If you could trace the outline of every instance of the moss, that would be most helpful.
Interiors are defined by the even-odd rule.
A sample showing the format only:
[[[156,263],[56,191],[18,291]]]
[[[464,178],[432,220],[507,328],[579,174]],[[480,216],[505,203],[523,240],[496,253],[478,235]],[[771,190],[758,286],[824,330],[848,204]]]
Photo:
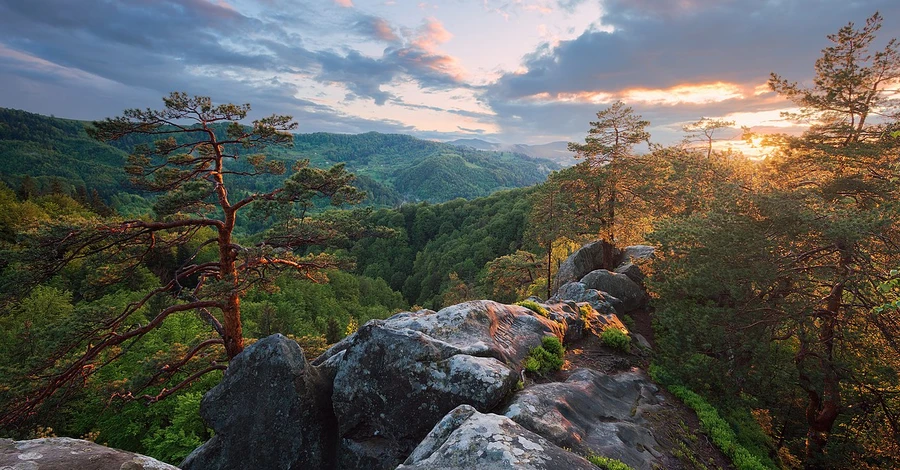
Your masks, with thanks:
[[[630,466],[618,460],[601,456],[595,455],[591,455],[587,457],[587,460],[598,467],[602,469],[609,470],[634,470]]]
[[[542,306],[536,302],[529,300],[525,300],[516,303],[516,305],[521,306],[527,308],[540,315],[546,317],[550,316],[549,315],[548,311]]]

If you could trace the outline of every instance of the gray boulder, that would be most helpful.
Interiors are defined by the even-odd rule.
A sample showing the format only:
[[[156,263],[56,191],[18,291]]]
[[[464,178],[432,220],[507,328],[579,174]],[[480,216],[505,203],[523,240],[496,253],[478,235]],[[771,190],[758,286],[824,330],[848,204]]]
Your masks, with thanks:
[[[614,273],[604,269],[600,269],[591,272],[584,276],[580,281],[584,285],[586,289],[594,289],[608,294],[622,301],[624,313],[643,308],[647,305],[649,298],[643,288],[627,276],[623,274]]]
[[[396,470],[451,470],[496,469],[548,470],[553,469],[580,470],[596,470],[595,466],[583,458],[560,448],[540,436],[529,431],[507,418],[492,414],[482,414],[470,406],[462,405],[447,414]]]
[[[625,275],[633,281],[638,284],[642,286],[646,277],[640,268],[636,264],[629,262],[622,264],[613,271],[616,273]]]
[[[650,260],[655,258],[655,247],[647,245],[635,245],[624,248],[621,253],[619,259],[619,265],[629,263],[633,263]]]
[[[88,441],[77,439],[56,437],[19,441],[0,439],[0,469],[21,470],[179,470],[177,468],[146,456],[110,448]]]
[[[371,321],[358,330],[338,354],[330,355],[322,364],[337,362],[332,400],[341,435],[338,468],[392,468],[401,462],[439,420],[455,407],[466,403],[483,412],[492,409],[511,393],[519,378],[520,365],[530,350],[540,344],[542,337],[553,334],[562,338],[564,326],[522,307],[487,301],[473,301],[449,307],[438,311],[403,312],[388,319]]]
[[[622,301],[607,293],[598,291],[597,289],[589,288],[583,283],[579,282],[568,282],[560,287],[558,291],[550,300],[550,302],[564,302],[568,301],[577,302],[585,302],[601,314],[607,314],[624,313],[624,305]]]
[[[554,289],[557,290],[563,285],[569,282],[577,281],[590,272],[598,269],[607,267],[611,269],[618,265],[617,263],[611,266],[603,266],[603,259],[604,250],[610,251],[614,260],[618,260],[620,256],[618,250],[604,241],[601,240],[585,245],[570,255],[560,266],[555,279],[554,285]]]
[[[501,412],[527,429],[546,438],[558,446],[583,454],[595,454],[617,459],[638,470],[649,470],[653,468],[665,468],[664,457],[643,416],[644,412],[656,408],[661,400],[657,395],[658,389],[643,373],[635,371],[607,375],[588,369],[579,369],[572,374],[567,381],[536,385],[517,394],[512,402]]]
[[[296,342],[277,333],[258,341],[247,348],[231,361],[222,381],[205,395],[201,403],[201,417],[216,433],[214,437],[191,453],[181,465],[184,470],[193,470],[264,468],[282,469],[332,468],[336,450],[337,426],[331,403],[332,384],[329,377],[307,363],[302,350]]]

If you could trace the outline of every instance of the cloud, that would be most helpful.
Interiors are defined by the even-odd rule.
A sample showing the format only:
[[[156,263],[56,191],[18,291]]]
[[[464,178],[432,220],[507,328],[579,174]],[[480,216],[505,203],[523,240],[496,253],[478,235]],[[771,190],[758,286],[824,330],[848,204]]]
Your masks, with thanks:
[[[368,15],[362,15],[353,25],[355,31],[369,38],[391,43],[396,43],[402,40],[395,32],[394,29],[386,19],[380,17]]]
[[[346,8],[352,8],[354,5],[352,1],[353,0],[334,0],[335,3],[340,6]]]
[[[603,3],[603,16],[596,25],[573,39],[543,44],[524,56],[519,70],[506,73],[483,89],[481,99],[497,113],[502,131],[524,136],[536,134],[565,136],[572,134],[572,129],[583,128],[597,110],[614,99],[626,100],[653,122],[661,124],[695,120],[702,116],[722,116],[738,107],[748,112],[774,111],[789,105],[771,94],[759,93],[770,72],[775,71],[793,80],[810,80],[819,49],[827,45],[826,36],[852,20],[860,24],[877,9],[894,22],[880,31],[880,38],[900,36],[900,3],[890,0],[873,0],[865,3],[812,0],[791,0],[749,3],[726,0],[608,0]],[[560,1],[560,8],[570,8],[582,2]]]

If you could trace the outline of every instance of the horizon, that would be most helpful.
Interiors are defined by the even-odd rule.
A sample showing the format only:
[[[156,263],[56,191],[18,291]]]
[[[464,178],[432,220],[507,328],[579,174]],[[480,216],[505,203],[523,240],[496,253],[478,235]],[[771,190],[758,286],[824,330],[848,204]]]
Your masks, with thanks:
[[[132,0],[106,5],[96,0],[73,7],[57,0],[0,1],[0,106],[71,119],[92,120],[118,115],[126,108],[157,108],[170,90],[209,96],[216,102],[251,103],[253,119],[273,113],[293,115],[300,125],[298,132],[399,133],[429,140],[477,139],[502,145],[582,141],[595,114],[619,98],[649,121],[653,140],[667,145],[681,139],[681,126],[704,117],[735,121],[735,130],[724,137],[738,139],[740,125],[761,132],[801,133],[804,128],[779,118],[794,106],[765,87],[770,71],[791,80],[809,84],[821,49],[829,44],[826,37],[850,22],[860,25],[877,10],[885,17],[875,50],[900,33],[900,3],[879,0],[849,5],[833,0],[797,0],[746,5],[735,1],[520,0],[515,2],[418,2],[329,0],[325,2],[270,0],[169,0],[149,3]],[[820,14],[813,18],[807,12],[814,7]]]

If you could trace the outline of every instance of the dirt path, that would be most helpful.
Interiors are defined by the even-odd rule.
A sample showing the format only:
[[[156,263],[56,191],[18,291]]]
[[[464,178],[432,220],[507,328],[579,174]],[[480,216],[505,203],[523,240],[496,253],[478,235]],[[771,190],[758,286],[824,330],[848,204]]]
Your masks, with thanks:
[[[734,469],[728,459],[713,445],[708,437],[700,431],[700,423],[694,412],[681,403],[678,399],[664,390],[659,390],[664,403],[654,411],[644,414],[665,455],[666,468],[674,470],[685,469],[707,470],[720,469]],[[649,353],[632,346],[631,353],[625,354],[604,346],[596,334],[588,334],[580,340],[567,345],[564,366],[561,370],[543,379],[531,380],[526,384],[565,381],[573,371],[579,368],[588,368],[610,374],[628,370],[634,367],[646,370],[651,359]],[[640,311],[634,313],[635,325],[634,330],[644,336],[654,346],[651,324],[651,312]]]

